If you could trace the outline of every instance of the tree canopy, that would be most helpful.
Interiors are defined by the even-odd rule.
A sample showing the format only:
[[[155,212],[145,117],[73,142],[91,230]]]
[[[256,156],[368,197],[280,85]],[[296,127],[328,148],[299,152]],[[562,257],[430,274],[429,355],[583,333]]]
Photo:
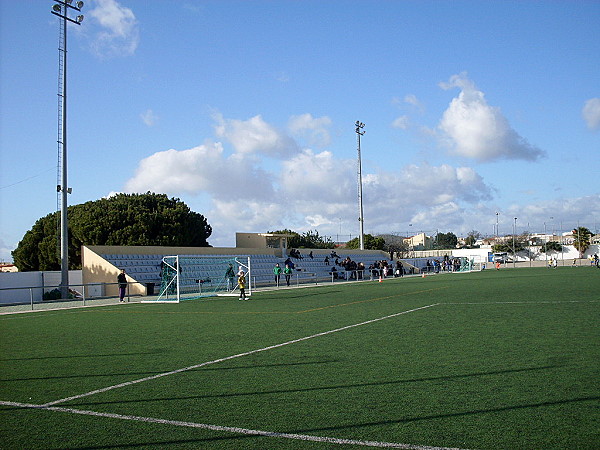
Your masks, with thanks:
[[[435,244],[436,249],[452,249],[456,248],[458,241],[457,236],[451,232],[446,233],[438,233],[436,237],[436,246]]]
[[[68,207],[69,240],[68,247],[70,269],[81,269],[81,245],[146,246],[150,245],[163,246],[188,246],[207,247],[212,229],[202,214],[191,211],[189,207],[179,199],[149,192],[145,194],[119,194],[115,196]],[[22,271],[47,270],[60,270],[60,259],[58,247],[60,231],[58,222],[60,213],[56,212],[39,219],[24,236],[12,254],[16,266]]]
[[[475,230],[471,230],[473,231],[470,231],[465,239],[465,248],[473,248],[475,247],[475,243],[480,237],[481,236],[479,232]]]
[[[334,248],[336,246],[329,237],[320,236],[318,231],[308,231],[302,234],[286,229],[282,230],[276,231],[270,231],[267,233],[278,234],[288,234],[293,236],[288,239],[287,248],[301,248],[324,249]]]
[[[574,247],[578,250],[581,258],[585,252],[589,247],[591,243],[592,232],[588,228],[584,227],[578,227],[572,231],[574,239],[574,244],[573,242]]]
[[[364,249],[375,250],[385,250],[385,242],[384,238],[380,237],[375,237],[370,234],[365,234],[363,242],[364,245]],[[360,241],[358,237],[352,239],[347,242],[346,247],[350,249],[360,249]]]
[[[550,242],[545,242],[541,247],[539,252],[544,253],[561,252],[563,248],[561,244],[559,242],[555,241],[548,241]]]

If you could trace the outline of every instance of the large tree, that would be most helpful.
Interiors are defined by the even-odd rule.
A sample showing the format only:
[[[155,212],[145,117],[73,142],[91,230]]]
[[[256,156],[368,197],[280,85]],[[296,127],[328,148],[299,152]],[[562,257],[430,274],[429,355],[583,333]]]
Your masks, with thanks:
[[[145,194],[118,194],[111,197],[68,207],[69,229],[69,269],[81,269],[81,245],[114,245],[119,246],[142,245],[171,246],[190,246],[205,247],[209,245],[207,240],[213,231],[202,214],[191,211],[189,207],[179,199],[149,192]],[[45,270],[60,270],[58,213],[53,213],[37,220],[12,253],[15,265],[22,271]]]
[[[436,246],[435,244],[436,249],[452,249],[456,248],[458,241],[457,236],[451,232],[446,233],[438,233],[436,237]]]

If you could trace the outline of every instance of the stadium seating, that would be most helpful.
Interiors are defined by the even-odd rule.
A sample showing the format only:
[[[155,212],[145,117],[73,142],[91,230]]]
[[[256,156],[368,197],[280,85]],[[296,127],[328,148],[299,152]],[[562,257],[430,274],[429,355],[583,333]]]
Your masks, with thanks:
[[[153,283],[159,285],[161,280],[161,262],[164,255],[158,254],[106,254],[101,256],[114,266],[120,269],[125,269],[127,274],[136,281],[145,284]],[[256,255],[240,254],[238,255],[188,255],[199,258],[206,257],[238,258],[245,260],[250,257],[252,284],[256,287],[274,285],[274,279],[273,268],[277,262],[283,269],[285,259],[271,255]],[[294,284],[321,281],[331,280],[330,270],[335,264],[335,258],[330,258],[329,265],[325,264],[323,255],[316,255],[312,259],[306,255],[301,259],[290,258],[295,264],[292,280]],[[356,254],[345,254],[339,256],[340,261],[348,256],[354,261],[363,263],[366,268],[377,261],[382,259],[380,255],[354,253]],[[223,274],[204,271],[203,277],[217,277]],[[345,278],[344,270],[339,264],[336,268],[341,278]],[[370,274],[366,270],[363,278],[369,278]]]

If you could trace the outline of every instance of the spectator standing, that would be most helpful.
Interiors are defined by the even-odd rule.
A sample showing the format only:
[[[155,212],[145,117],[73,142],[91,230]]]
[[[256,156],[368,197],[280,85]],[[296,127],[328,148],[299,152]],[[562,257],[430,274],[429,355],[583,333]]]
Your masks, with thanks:
[[[232,264],[230,263],[226,271],[227,285],[228,290],[232,289],[234,286],[233,282],[235,277],[235,273]]]
[[[126,278],[125,269],[122,269],[120,274],[117,276],[117,280],[119,288],[119,301],[124,303],[124,299],[127,287],[127,282]]]

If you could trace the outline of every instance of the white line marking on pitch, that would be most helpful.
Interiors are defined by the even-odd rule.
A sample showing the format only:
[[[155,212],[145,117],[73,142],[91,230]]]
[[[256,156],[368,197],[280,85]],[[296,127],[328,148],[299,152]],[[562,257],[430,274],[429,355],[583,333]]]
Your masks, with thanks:
[[[556,300],[558,301],[504,301],[482,302],[446,302],[438,304],[440,305],[482,305],[500,305],[504,304],[511,305],[526,305],[549,304],[557,304],[580,303],[596,303],[600,302],[600,301],[590,300],[582,300],[562,301]]]
[[[270,346],[214,360],[167,372],[102,388],[85,393],[69,397],[46,403],[42,406],[46,407],[97,394],[111,390],[167,376],[176,374],[209,365],[273,349],[300,342],[314,338],[365,325],[417,311],[433,307],[439,305],[439,303],[433,304],[370,320],[356,324],[350,325],[301,338]]]
[[[54,407],[14,402],[0,401],[0,405],[27,408],[40,409],[59,412],[117,419],[135,421],[201,429],[250,435],[271,437],[337,444],[356,445],[372,447],[394,448],[398,448],[410,450],[462,450],[457,448],[436,447],[374,441],[343,439],[330,437],[256,430],[243,428],[205,424],[192,422],[180,421],[120,414],[106,413],[62,407]]]

